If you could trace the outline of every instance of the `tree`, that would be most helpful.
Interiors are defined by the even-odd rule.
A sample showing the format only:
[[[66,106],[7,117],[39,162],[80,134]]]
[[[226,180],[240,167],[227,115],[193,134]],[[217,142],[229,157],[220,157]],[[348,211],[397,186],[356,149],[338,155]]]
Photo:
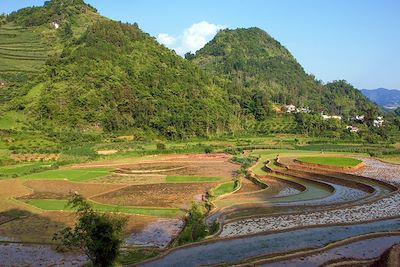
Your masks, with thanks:
[[[111,266],[116,260],[119,254],[119,249],[123,241],[122,230],[126,223],[126,218],[121,216],[111,215],[108,213],[101,213],[94,211],[92,206],[84,198],[77,194],[73,194],[68,203],[69,206],[76,210],[76,213],[78,220],[74,227],[75,228],[67,227],[54,235],[53,240],[60,241],[59,248],[70,249],[79,249],[90,259],[93,265],[102,267]]]

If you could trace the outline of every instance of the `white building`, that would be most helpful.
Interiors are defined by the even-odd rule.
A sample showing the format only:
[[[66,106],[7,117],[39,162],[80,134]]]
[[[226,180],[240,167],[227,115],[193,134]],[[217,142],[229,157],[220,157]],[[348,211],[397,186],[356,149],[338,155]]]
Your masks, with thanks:
[[[305,107],[301,108],[297,108],[296,111],[298,113],[310,113],[311,111],[309,107],[303,108]]]
[[[359,131],[359,128],[357,126],[349,125],[350,126],[346,126],[346,129],[350,131],[351,133],[355,133]]]
[[[384,120],[382,116],[378,116],[377,119],[373,120],[373,126],[377,127],[381,127],[383,126]]]
[[[296,111],[296,106],[295,106],[291,104],[289,105],[284,105],[283,107],[283,111],[288,112],[286,113],[291,113]]]
[[[58,23],[53,21],[53,22],[50,23],[50,26],[55,29],[58,29],[60,26]]]
[[[337,115],[326,115],[322,113],[321,112],[322,118],[326,120],[327,119],[333,119],[342,120],[342,117]]]
[[[364,122],[365,118],[365,115],[357,115],[353,117],[353,120],[356,121]]]

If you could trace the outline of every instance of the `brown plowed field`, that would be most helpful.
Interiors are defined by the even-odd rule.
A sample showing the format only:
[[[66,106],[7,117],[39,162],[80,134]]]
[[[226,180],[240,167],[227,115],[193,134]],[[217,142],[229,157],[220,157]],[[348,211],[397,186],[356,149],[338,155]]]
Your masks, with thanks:
[[[189,205],[193,199],[204,193],[209,189],[217,185],[219,183],[179,183],[175,184],[171,183],[172,184],[158,184],[138,185],[134,185],[115,191],[95,197],[93,200],[102,203],[127,206],[166,207],[184,207]]]

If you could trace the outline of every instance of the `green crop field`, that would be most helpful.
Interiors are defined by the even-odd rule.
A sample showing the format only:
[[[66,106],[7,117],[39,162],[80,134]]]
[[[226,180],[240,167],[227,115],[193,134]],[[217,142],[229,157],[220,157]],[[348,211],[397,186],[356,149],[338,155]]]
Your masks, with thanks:
[[[37,72],[44,64],[47,58],[47,47],[43,44],[41,35],[33,31],[10,24],[0,26],[0,59],[2,63],[0,66],[0,72]]]
[[[102,204],[98,203],[90,202],[93,206],[95,210],[102,212],[120,212],[130,214],[145,215],[149,216],[172,217],[178,216],[182,213],[180,209],[174,208],[168,208],[146,207],[133,207],[110,205]],[[45,210],[56,210],[73,211],[67,204],[69,200],[47,199],[32,199],[24,201],[27,203],[38,208]]]
[[[281,114],[283,115],[278,115],[272,116],[263,121],[259,122],[255,128],[256,132],[261,133],[294,133],[296,129],[296,123],[292,115],[285,115]]]
[[[222,178],[216,177],[211,177],[193,176],[167,176],[166,178],[166,182],[169,183],[190,183],[207,182],[211,182],[218,181],[222,180]]]
[[[11,111],[3,113],[0,117],[0,129],[8,129],[6,130],[13,129],[19,129],[23,124],[23,123],[26,119],[25,115],[23,113],[12,111]]]
[[[336,157],[301,157],[297,159],[303,162],[317,164],[333,166],[342,167],[352,167],[357,165],[363,161],[356,159],[352,158]]]
[[[29,174],[21,177],[23,179],[37,179],[52,180],[65,179],[76,182],[85,181],[100,177],[109,175],[111,169],[107,168],[87,168],[83,169],[64,169],[50,170],[38,173]]]
[[[9,177],[10,176],[20,176],[31,172],[35,170],[38,170],[44,167],[50,167],[49,163],[43,162],[37,162],[35,163],[28,163],[20,164],[5,166],[0,167],[0,177],[3,176]]]
[[[232,192],[238,187],[236,186],[234,181],[229,181],[231,182],[228,182],[221,184],[217,186],[211,190],[212,195],[216,197]]]

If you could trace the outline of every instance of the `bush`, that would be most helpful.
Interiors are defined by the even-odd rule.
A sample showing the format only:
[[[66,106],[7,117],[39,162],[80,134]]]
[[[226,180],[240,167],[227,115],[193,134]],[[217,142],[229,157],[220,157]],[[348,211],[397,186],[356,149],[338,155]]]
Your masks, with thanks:
[[[126,223],[127,218],[115,215],[114,216],[104,213],[99,213],[94,211],[90,204],[79,195],[73,195],[68,203],[71,207],[76,209],[78,220],[74,228],[68,227],[55,234],[52,240],[61,241],[58,249],[79,249],[88,256],[94,266],[102,266],[106,267],[113,266],[119,254],[120,247],[123,242],[123,235],[122,231]]]
[[[160,142],[156,144],[156,146],[157,150],[166,150],[166,145],[164,143]]]
[[[214,150],[215,149],[211,146],[207,146],[206,148],[205,146],[204,152],[207,154],[209,154],[213,152]]]
[[[186,243],[198,241],[208,235],[208,230],[205,224],[205,208],[200,204],[196,202],[192,202],[192,206],[186,219],[186,224],[180,235],[177,240],[178,246]]]

